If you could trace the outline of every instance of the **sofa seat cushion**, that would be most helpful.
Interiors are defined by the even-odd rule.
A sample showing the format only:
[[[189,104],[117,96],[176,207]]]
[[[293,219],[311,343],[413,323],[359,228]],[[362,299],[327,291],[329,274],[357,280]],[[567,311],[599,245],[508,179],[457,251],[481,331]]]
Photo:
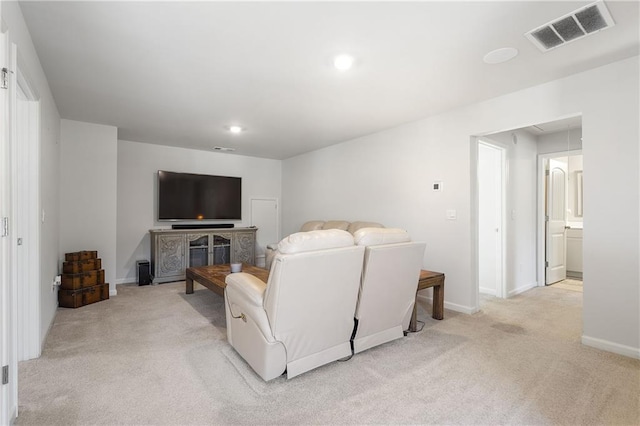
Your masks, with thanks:
[[[278,245],[278,251],[282,254],[290,254],[327,249],[346,247],[354,245],[354,240],[352,235],[344,230],[334,229],[318,230],[306,232],[300,232],[292,234],[280,241]]]
[[[402,243],[412,241],[409,235],[405,230],[397,228],[362,228],[354,233],[354,241],[356,245],[365,246],[370,246],[386,244]]]

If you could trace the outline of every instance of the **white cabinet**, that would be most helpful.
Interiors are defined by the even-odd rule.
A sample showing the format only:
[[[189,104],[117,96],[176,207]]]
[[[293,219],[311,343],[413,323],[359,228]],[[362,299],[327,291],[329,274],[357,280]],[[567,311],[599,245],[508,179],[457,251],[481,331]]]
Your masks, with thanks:
[[[567,276],[572,277],[582,278],[583,266],[583,229],[571,228],[566,230],[567,271]]]
[[[220,229],[156,230],[150,230],[151,242],[151,268],[154,283],[184,280],[186,267],[191,267],[238,262],[255,265],[255,249],[257,228],[226,228]]]

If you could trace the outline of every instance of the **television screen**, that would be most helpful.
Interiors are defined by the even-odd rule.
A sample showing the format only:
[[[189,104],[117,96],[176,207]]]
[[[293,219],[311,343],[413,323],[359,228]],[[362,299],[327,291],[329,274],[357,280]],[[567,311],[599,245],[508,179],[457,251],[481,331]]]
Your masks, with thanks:
[[[241,220],[241,178],[233,177],[193,174],[164,171],[158,171],[158,220],[196,220],[228,219]]]

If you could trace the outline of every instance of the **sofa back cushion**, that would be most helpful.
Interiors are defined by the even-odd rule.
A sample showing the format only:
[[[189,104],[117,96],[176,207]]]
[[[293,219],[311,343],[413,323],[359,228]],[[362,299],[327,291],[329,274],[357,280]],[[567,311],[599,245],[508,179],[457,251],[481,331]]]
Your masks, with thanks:
[[[355,244],[363,246],[373,246],[377,245],[401,243],[411,241],[409,234],[404,230],[397,228],[361,228],[354,233],[354,240]]]
[[[350,223],[348,221],[333,220],[329,221],[328,221],[324,224],[322,229],[337,229],[345,231],[347,230]]]
[[[375,222],[355,221],[357,222],[352,222],[348,227],[347,231],[351,233],[352,235],[360,229],[365,228],[383,228],[385,227],[381,224]]]
[[[325,224],[325,221],[315,220],[317,221],[309,221],[303,224],[301,228],[300,227],[300,232],[306,232],[310,231],[323,229],[323,225]]]
[[[282,254],[291,254],[335,248],[346,247],[354,245],[354,240],[352,235],[346,231],[335,229],[319,230],[305,232],[300,232],[292,234],[280,241],[278,245],[278,251]]]

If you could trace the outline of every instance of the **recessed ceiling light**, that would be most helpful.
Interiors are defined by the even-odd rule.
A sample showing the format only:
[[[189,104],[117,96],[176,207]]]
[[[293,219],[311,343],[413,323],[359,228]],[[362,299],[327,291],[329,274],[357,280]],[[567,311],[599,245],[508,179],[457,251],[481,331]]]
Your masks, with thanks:
[[[346,71],[353,67],[354,62],[354,58],[351,56],[347,54],[340,54],[334,58],[334,66],[337,70],[342,71]]]
[[[242,133],[241,132],[245,129],[240,126],[236,125],[229,125],[228,128],[229,132],[236,134]]]
[[[484,56],[483,61],[488,64],[497,64],[502,63],[508,61],[512,59],[518,55],[518,50],[514,48],[502,48],[494,50],[488,53]]]

